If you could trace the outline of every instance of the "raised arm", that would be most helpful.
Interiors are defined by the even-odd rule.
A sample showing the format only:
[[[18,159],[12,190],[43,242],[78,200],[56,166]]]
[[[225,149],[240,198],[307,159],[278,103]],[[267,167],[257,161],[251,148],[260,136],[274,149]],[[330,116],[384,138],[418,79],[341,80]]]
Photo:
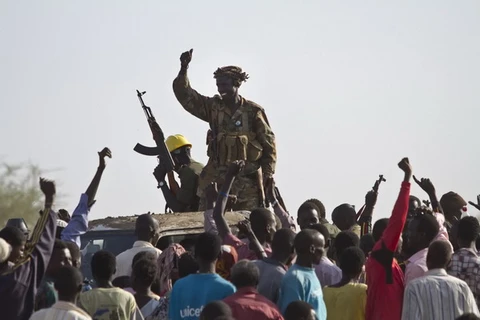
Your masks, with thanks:
[[[226,220],[224,216],[225,211],[228,200],[228,196],[233,184],[235,178],[243,168],[245,164],[244,161],[233,161],[230,165],[226,174],[224,182],[218,194],[217,201],[215,207],[213,211],[213,218],[217,227],[218,232],[220,237],[224,239],[226,235],[231,234],[231,231]]]
[[[382,249],[382,241],[388,250],[395,252],[397,246],[405,224],[408,211],[409,198],[410,194],[410,180],[412,176],[412,168],[409,162],[408,158],[403,158],[398,165],[400,169],[404,172],[404,179],[401,185],[401,189],[393,210],[392,214],[380,240],[375,245],[372,251]]]
[[[181,63],[181,67],[178,75],[173,82],[173,90],[176,97],[179,102],[185,110],[194,116],[204,121],[209,122],[210,118],[210,105],[213,98],[208,97],[200,94],[190,86],[189,80],[187,76],[187,70],[192,57],[193,49],[192,49],[183,53],[180,58]]]
[[[265,250],[256,237],[252,229],[251,230],[251,225],[249,221],[247,220],[243,220],[238,223],[239,232],[246,235],[249,241],[251,250],[253,250],[255,253],[258,259],[262,260],[268,257],[266,253]]]
[[[374,208],[376,204],[378,195],[378,193],[374,191],[370,191],[366,194],[365,199],[365,204],[359,217],[357,223],[361,228],[361,236],[372,232],[372,219]]]
[[[95,197],[106,165],[105,161],[105,157],[112,158],[112,153],[108,148],[104,148],[101,152],[98,152],[99,160],[99,165],[95,174],[85,193],[81,195],[80,200],[72,215],[71,220],[62,232],[61,237],[62,240],[75,242],[80,249],[81,246],[81,241],[80,237],[88,230],[88,216],[90,208],[96,202]]]
[[[260,163],[262,168],[263,176],[267,179],[272,177],[275,172],[276,163],[277,159],[276,148],[275,136],[270,126],[267,118],[263,110],[259,110],[256,115],[254,121],[254,129],[258,141],[261,145],[263,149],[261,158],[260,159]]]
[[[296,231],[295,223],[293,217],[287,212],[284,209],[280,204],[276,196],[275,191],[275,182],[273,178],[269,178],[267,181],[266,194],[267,200],[272,206],[274,210],[275,215],[278,217],[282,224],[282,228],[290,228],[294,231]]]
[[[413,177],[414,181],[427,193],[430,199],[431,205],[434,212],[443,213],[443,211],[441,207],[437,197],[435,188],[433,184],[430,179],[426,178],[421,178],[419,181],[414,175]]]
[[[25,253],[23,258],[15,264],[12,270],[16,275],[16,279],[20,282],[26,283],[30,277],[31,271],[35,269],[37,282],[35,285],[36,289],[38,287],[43,276],[52,254],[56,231],[56,224],[57,214],[52,210],[55,194],[55,186],[54,182],[40,178],[40,187],[45,196],[45,207],[34,229],[30,238],[25,247]],[[36,264],[36,268],[31,268],[32,263]]]
[[[161,163],[155,169],[153,173],[156,179],[158,184],[158,188],[160,188],[164,197],[168,207],[174,212],[184,212],[187,205],[186,203],[182,203],[172,191],[166,183],[165,179],[167,175],[167,172],[165,168]],[[184,187],[183,185],[182,183],[182,187]]]

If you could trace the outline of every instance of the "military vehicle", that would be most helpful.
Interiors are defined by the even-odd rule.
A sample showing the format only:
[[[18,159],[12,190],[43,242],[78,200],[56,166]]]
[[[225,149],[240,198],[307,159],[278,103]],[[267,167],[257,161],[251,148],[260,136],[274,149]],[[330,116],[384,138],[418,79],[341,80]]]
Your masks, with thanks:
[[[89,230],[81,237],[82,265],[82,270],[83,274],[87,279],[91,279],[90,261],[94,253],[100,250],[106,250],[116,255],[132,247],[136,239],[134,232],[136,219],[138,215],[131,216],[111,217],[89,221]],[[204,232],[204,212],[189,212],[187,213],[157,214],[153,214],[153,217],[158,220],[160,227],[160,238],[156,246],[161,250],[165,250],[171,243],[179,243],[188,249],[192,248],[197,235]],[[236,225],[241,221],[248,217],[248,212],[227,212],[225,216],[234,233],[238,231]]]

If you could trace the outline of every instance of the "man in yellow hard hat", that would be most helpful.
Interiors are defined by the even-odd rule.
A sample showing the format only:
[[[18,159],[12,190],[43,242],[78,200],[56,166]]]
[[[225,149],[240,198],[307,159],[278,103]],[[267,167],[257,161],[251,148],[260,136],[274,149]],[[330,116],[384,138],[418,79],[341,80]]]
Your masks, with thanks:
[[[173,177],[169,175],[169,182],[170,186],[168,186],[165,180],[168,173],[162,164],[158,165],[155,169],[153,173],[158,182],[158,186],[162,191],[168,206],[173,212],[181,212],[198,211],[199,201],[197,194],[199,176],[203,169],[203,165],[191,158],[191,151],[192,145],[183,135],[177,134],[168,137],[165,142],[175,164],[175,168],[180,180],[180,188]]]

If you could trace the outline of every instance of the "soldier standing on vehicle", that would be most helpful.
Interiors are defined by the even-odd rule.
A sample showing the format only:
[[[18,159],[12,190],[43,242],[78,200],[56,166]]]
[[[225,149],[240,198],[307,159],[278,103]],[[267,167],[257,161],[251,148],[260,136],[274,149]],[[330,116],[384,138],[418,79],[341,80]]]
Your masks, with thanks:
[[[238,177],[233,186],[232,193],[237,196],[237,202],[233,210],[251,210],[262,205],[262,197],[265,181],[272,177],[275,171],[276,155],[275,136],[271,129],[264,111],[259,105],[240,96],[238,90],[241,84],[246,81],[249,77],[241,68],[233,66],[218,68],[214,73],[219,94],[212,97],[203,96],[191,88],[187,75],[187,70],[192,57],[193,49],[180,55],[181,69],[173,84],[173,89],[177,99],[184,109],[196,117],[209,123],[212,136],[207,153],[210,159],[202,172],[197,193],[200,198],[200,211],[205,209],[204,189],[212,182],[216,182],[221,185],[229,164],[236,160],[243,160],[246,164],[242,175]]]
[[[168,207],[174,212],[187,212],[198,211],[199,203],[199,198],[197,194],[200,174],[204,166],[191,158],[191,151],[192,145],[183,135],[177,134],[168,137],[165,142],[175,164],[175,168],[180,180],[180,188],[174,179],[173,174],[169,180],[170,187],[166,184],[165,180],[167,172],[164,166],[160,164],[156,167],[153,174],[157,180],[159,189],[161,189]]]

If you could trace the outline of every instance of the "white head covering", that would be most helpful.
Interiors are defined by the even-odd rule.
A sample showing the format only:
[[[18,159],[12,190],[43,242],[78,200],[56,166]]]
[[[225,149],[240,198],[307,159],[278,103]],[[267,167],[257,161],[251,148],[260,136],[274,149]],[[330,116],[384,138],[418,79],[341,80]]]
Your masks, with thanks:
[[[6,261],[9,257],[11,253],[12,249],[12,248],[4,239],[0,238],[0,263],[2,263]]]

